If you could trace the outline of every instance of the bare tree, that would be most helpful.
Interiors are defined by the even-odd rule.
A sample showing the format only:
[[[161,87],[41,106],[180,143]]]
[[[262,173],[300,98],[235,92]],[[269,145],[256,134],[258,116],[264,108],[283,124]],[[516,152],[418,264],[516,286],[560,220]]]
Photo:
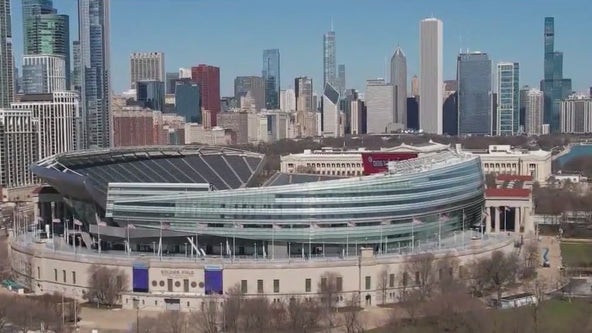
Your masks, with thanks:
[[[239,333],[239,321],[242,308],[244,302],[243,295],[240,288],[240,284],[236,284],[227,291],[227,296],[224,303],[222,308],[224,319],[224,329],[226,332]]]
[[[411,256],[405,265],[405,271],[412,275],[414,279],[415,288],[419,291],[419,295],[422,301],[430,296],[435,277],[434,272],[434,255],[431,253],[425,253]]]
[[[297,297],[291,297],[287,302],[285,314],[285,324],[283,327],[279,327],[283,332],[304,333],[312,332],[319,327],[319,320],[321,316],[321,309],[319,303],[314,299],[305,299]]]
[[[168,311],[160,314],[157,317],[159,325],[159,332],[166,333],[189,333],[189,324],[188,319],[186,314],[180,311]]]
[[[360,302],[358,294],[353,294],[351,298],[347,303],[348,311],[343,313],[344,325],[347,333],[361,333],[365,332],[365,331],[359,317],[359,304]]]
[[[452,255],[448,255],[436,262],[438,287],[440,293],[441,293],[464,286],[464,281],[461,279],[454,279],[455,273],[459,271],[459,266],[460,266],[458,258]]]
[[[194,332],[199,333],[218,333],[219,331],[218,326],[219,312],[219,305],[217,301],[213,299],[207,299],[202,303],[200,311],[194,312],[191,316],[191,321],[194,325]]]
[[[3,294],[0,294],[0,331],[1,333],[4,327],[8,322],[9,309],[12,303],[12,296]]]
[[[96,265],[92,265],[89,269],[89,291],[83,296],[90,302],[110,306],[114,305],[118,302],[120,294],[128,288],[129,281],[129,277],[123,270],[119,269]]]
[[[479,300],[472,298],[459,283],[455,287],[447,289],[435,295],[422,306],[423,313],[428,321],[436,328],[438,332],[464,332],[468,333],[482,331],[485,327],[484,323],[487,323],[487,314],[483,305]]]
[[[327,322],[329,327],[334,327],[334,316],[335,310],[339,301],[340,294],[342,290],[341,282],[343,278],[338,273],[332,272],[325,272],[321,277],[321,279],[318,284],[318,292],[320,296],[322,311]]]
[[[523,279],[528,279],[534,277],[536,274],[536,268],[538,264],[540,258],[539,253],[539,247],[536,239],[531,239],[524,244],[523,249],[523,268],[521,274]]]
[[[537,278],[530,284],[529,289],[530,291],[536,299],[534,303],[531,305],[533,311],[532,313],[533,317],[534,333],[538,333],[540,328],[540,308],[541,302],[545,301],[546,295],[546,291],[549,286],[546,280],[541,278]]]
[[[255,298],[251,298],[245,299],[244,307],[244,311],[241,311],[242,315],[242,327],[240,332],[267,332],[271,326],[270,317],[271,308],[268,299],[265,297],[257,297]]]
[[[377,279],[377,288],[380,292],[379,297],[381,304],[386,304],[388,299],[387,297],[389,285],[389,271],[387,266],[386,266],[382,268],[378,274]]]
[[[481,292],[486,291],[495,291],[497,296],[497,301],[500,302],[504,289],[515,281],[519,266],[519,261],[517,255],[513,253],[509,254],[500,251],[496,251],[488,258],[484,258],[474,263],[472,268],[473,278],[476,282],[476,286],[482,288]]]
[[[136,324],[134,322],[130,331],[130,332],[151,333],[159,333],[161,330],[161,320],[157,317],[141,317]]]

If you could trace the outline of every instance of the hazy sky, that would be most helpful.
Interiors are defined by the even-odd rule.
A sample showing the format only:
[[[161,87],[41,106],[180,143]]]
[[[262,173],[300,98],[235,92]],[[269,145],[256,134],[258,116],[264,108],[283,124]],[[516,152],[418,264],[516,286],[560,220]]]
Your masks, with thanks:
[[[588,39],[592,26],[592,0],[313,0],[112,0],[111,5],[111,56],[112,84],[115,92],[126,90],[129,85],[129,53],[136,51],[164,51],[167,71],[204,63],[221,67],[221,95],[232,95],[234,77],[240,75],[261,75],[262,49],[279,47],[281,55],[281,88],[293,87],[293,78],[302,75],[312,76],[315,91],[320,91],[322,76],[322,35],[329,29],[332,18],[336,33],[337,63],[346,65],[346,86],[364,91],[365,79],[385,77],[385,65],[398,43],[407,55],[409,77],[418,73],[419,20],[433,15],[444,22],[444,79],[455,79],[456,57],[460,48],[487,52],[493,61],[520,61],[521,85],[538,86],[543,74],[543,28],[545,16],[555,16],[556,49],[564,52],[564,76],[573,79],[574,90],[583,91],[592,85],[592,44]],[[12,0],[14,50],[16,60],[20,67],[22,55],[22,27],[21,0]],[[54,0],[54,5],[61,13],[70,14],[72,41],[77,38],[77,0]]]

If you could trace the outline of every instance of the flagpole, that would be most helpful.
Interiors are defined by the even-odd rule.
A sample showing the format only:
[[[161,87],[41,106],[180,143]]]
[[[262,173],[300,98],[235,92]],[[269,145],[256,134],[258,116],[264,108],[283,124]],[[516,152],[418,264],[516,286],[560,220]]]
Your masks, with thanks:
[[[439,220],[439,224],[438,222],[439,227],[438,238],[438,247],[440,250],[441,246],[441,232],[442,220],[440,216]]]
[[[131,249],[130,242],[130,237],[129,232],[130,234],[129,220],[128,223],[126,230],[127,228],[127,253],[129,257]]]
[[[414,222],[412,218],[412,224],[411,222],[412,226],[411,231],[412,231],[411,235],[411,239],[412,245],[411,243],[412,254],[414,251]]]
[[[159,239],[159,259],[162,260],[162,230],[163,224],[162,226],[162,221],[160,221]]]
[[[275,225],[272,224],[272,260],[275,259]]]
[[[100,222],[97,223],[98,237],[98,247],[97,245],[99,255],[101,255],[101,245],[100,228]]]

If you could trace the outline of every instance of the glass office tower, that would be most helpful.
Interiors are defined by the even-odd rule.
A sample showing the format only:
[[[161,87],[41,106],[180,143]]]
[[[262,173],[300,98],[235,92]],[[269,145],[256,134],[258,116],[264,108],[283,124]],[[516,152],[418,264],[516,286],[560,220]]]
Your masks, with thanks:
[[[497,126],[496,135],[507,135],[509,136],[518,134],[519,123],[520,119],[519,115],[520,109],[519,64],[516,62],[505,62],[497,64],[498,85],[497,106]]]
[[[476,52],[471,53],[461,53],[457,58],[458,110],[458,135],[465,135],[470,134],[475,135],[491,135],[492,98],[491,61],[486,53]]]
[[[544,77],[540,85],[544,95],[544,107],[543,122],[549,125],[550,133],[556,133],[560,131],[560,104],[561,100],[565,99],[572,93],[572,84],[571,79],[567,79],[563,78],[563,53],[554,50],[554,17],[546,17],[544,25]]]
[[[279,49],[269,49],[263,51],[263,65],[262,76],[264,80],[265,88],[265,107],[269,110],[280,108],[279,98],[280,90],[280,54]]]

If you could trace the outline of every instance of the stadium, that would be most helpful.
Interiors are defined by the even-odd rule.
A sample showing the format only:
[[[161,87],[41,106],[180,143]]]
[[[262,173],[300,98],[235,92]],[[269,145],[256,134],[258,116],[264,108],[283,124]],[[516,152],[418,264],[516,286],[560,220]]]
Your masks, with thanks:
[[[229,287],[238,284],[245,295],[267,295],[275,299],[287,295],[315,294],[317,281],[328,270],[342,275],[342,293],[363,293],[367,305],[371,305],[377,289],[376,274],[385,267],[397,275],[408,256],[427,251],[443,256],[454,256],[466,261],[496,249],[512,248],[512,240],[502,235],[483,235],[484,178],[479,157],[450,150],[390,163],[382,172],[354,177],[278,173],[264,177],[265,155],[236,149],[207,146],[165,146],[76,152],[53,156],[32,165],[32,172],[48,185],[39,190],[35,221],[20,223],[27,227],[17,227],[11,244],[14,271],[21,277],[20,281],[37,293],[61,291],[80,298],[88,286],[85,278],[90,265],[97,264],[120,267],[130,275],[129,291],[121,296],[124,307],[134,299],[158,308],[189,308],[201,298],[223,293]],[[398,285],[391,281],[389,296],[395,300]]]

